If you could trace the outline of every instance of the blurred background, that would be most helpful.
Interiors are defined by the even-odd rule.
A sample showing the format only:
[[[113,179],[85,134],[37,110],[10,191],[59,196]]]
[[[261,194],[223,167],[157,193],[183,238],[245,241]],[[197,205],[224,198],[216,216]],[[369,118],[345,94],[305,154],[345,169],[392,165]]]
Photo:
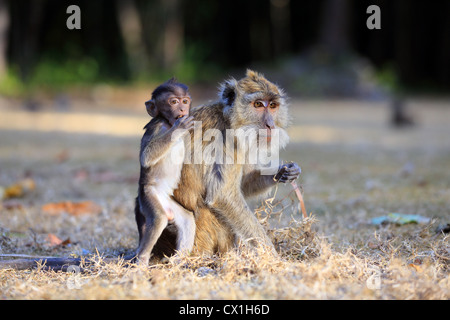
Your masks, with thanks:
[[[173,75],[192,86],[200,86],[200,94],[212,85],[213,93],[218,82],[231,75],[242,76],[247,67],[256,68],[287,89],[291,96],[322,98],[348,98],[381,99],[392,93],[421,93],[441,95],[447,93],[450,86],[450,1],[415,2],[406,0],[317,0],[299,1],[281,0],[217,1],[195,0],[98,0],[94,1],[36,0],[0,0],[0,95],[10,98],[27,97],[30,108],[38,107],[40,98],[59,97],[59,104],[68,104],[70,97],[77,95],[107,98],[112,88],[133,90],[144,88],[148,96],[155,85]],[[370,15],[366,11],[370,4],[377,4],[381,10],[381,30],[369,30],[365,24]],[[81,29],[68,30],[66,20],[71,16],[65,11],[70,4],[79,5],[81,12]]]
[[[422,215],[448,224],[450,191],[450,1],[370,0],[239,0],[217,1],[195,0],[0,0],[0,230],[9,240],[12,231],[22,235],[33,229],[31,239],[51,233],[93,252],[135,247],[137,234],[133,214],[139,171],[138,154],[142,129],[149,120],[144,105],[157,85],[173,76],[190,86],[194,106],[216,98],[219,83],[230,76],[243,78],[246,68],[253,68],[284,88],[290,98],[291,126],[289,130],[290,143],[280,158],[298,162],[303,170],[298,183],[303,187],[307,210],[318,217],[320,231],[345,246],[373,233],[374,228],[366,226],[368,219],[393,212]],[[91,213],[86,219],[63,215],[49,217],[41,207],[52,202],[93,200],[102,210]],[[381,29],[368,30],[366,9],[375,3],[381,9]],[[80,29],[68,30],[66,23],[73,13],[65,13],[69,5],[77,5],[81,11]],[[277,195],[292,192],[292,188],[284,186]],[[10,252],[20,248],[11,240]]]

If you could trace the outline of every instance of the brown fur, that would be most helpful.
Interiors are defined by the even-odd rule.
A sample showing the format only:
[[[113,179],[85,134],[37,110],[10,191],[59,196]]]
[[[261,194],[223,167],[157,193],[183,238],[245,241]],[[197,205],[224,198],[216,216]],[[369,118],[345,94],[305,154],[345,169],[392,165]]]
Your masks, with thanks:
[[[184,164],[178,189],[174,191],[174,199],[188,210],[196,213],[196,233],[194,245],[194,251],[198,253],[210,253],[225,252],[235,244],[238,239],[246,241],[253,245],[261,243],[273,248],[272,243],[252,211],[246,203],[245,197],[264,194],[275,185],[272,176],[261,175],[258,168],[254,165],[234,164],[216,164],[209,165],[204,164]],[[202,133],[209,129],[217,129],[222,131],[224,139],[226,129],[235,129],[245,127],[260,129],[266,128],[266,124],[255,110],[252,99],[256,96],[277,100],[280,107],[272,116],[276,127],[284,132],[283,145],[287,142],[287,134],[282,130],[287,127],[288,121],[287,107],[283,91],[256,72],[248,70],[245,78],[238,81],[231,79],[225,82],[221,88],[219,101],[196,108],[190,111],[196,121],[202,121]],[[224,152],[233,152],[234,157],[240,150],[226,150],[224,141]],[[156,243],[156,250],[161,249],[160,244]],[[202,137],[192,137],[197,140]],[[193,148],[190,149],[193,157]]]

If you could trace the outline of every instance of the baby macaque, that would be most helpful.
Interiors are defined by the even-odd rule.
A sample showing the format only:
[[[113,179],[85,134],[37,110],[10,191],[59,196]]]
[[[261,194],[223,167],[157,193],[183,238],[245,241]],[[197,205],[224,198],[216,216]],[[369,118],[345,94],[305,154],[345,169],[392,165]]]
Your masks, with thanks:
[[[144,128],[146,130],[141,140],[140,159],[141,170],[140,174],[138,196],[136,200],[135,214],[139,233],[139,246],[137,250],[137,263],[148,264],[153,248],[166,227],[171,224],[176,225],[176,250],[189,252],[193,249],[195,234],[195,221],[193,212],[187,211],[173,199],[173,191],[177,188],[180,178],[185,150],[183,138],[194,127],[193,117],[189,116],[191,104],[191,98],[187,86],[172,78],[156,88],[153,92],[151,100],[145,103],[148,112],[152,119]],[[178,157],[178,161],[173,160]]]

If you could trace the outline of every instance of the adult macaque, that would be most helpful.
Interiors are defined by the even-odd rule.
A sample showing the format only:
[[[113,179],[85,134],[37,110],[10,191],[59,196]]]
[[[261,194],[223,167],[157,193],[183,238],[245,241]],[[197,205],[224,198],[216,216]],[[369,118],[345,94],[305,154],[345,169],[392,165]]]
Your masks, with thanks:
[[[263,175],[258,164],[222,163],[215,162],[210,164],[203,162],[199,164],[184,164],[179,185],[174,194],[174,199],[189,211],[195,212],[196,229],[194,247],[194,251],[200,253],[210,253],[223,252],[234,246],[238,240],[243,240],[254,246],[261,243],[275,253],[273,245],[267,234],[246,202],[247,197],[265,194],[279,181],[285,183],[295,180],[300,175],[300,167],[295,163],[289,163],[279,167],[275,174]],[[223,139],[223,151],[233,158],[246,150],[240,150],[235,143],[231,150],[227,148],[226,129],[253,129],[270,143],[273,133],[278,130],[280,147],[284,147],[289,139],[285,130],[289,117],[285,94],[281,89],[254,71],[248,70],[245,78],[238,81],[230,79],[221,86],[219,101],[192,109],[191,114],[196,121],[201,121],[203,133],[210,129],[221,130]],[[163,234],[161,241],[156,244],[155,251],[170,253],[169,234]],[[195,159],[194,148],[191,148],[191,159]],[[207,145],[206,141],[201,141],[204,150]],[[194,137],[194,140],[203,138]]]

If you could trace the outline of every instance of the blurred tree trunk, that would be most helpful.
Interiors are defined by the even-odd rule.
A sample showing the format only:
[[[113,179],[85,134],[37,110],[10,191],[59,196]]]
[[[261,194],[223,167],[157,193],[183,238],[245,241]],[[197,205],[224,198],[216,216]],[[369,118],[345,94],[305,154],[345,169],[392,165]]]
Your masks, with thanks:
[[[161,0],[160,2],[165,19],[163,35],[163,56],[162,56],[164,68],[169,71],[173,69],[180,61],[182,57],[184,30],[183,17],[180,0]]]
[[[7,69],[7,56],[8,34],[9,24],[10,20],[8,4],[6,0],[0,0],[0,80],[6,75]]]
[[[44,9],[46,4],[46,0],[34,0],[29,2],[24,6],[22,2],[10,1],[11,8],[15,6],[15,14],[14,19],[19,20],[18,26],[14,33],[15,40],[14,43],[14,51],[17,52],[17,59],[19,66],[21,79],[24,83],[28,81],[37,58],[39,46],[39,36],[41,28]]]
[[[319,37],[319,45],[328,52],[333,55],[338,55],[349,50],[349,24],[348,26],[349,18],[349,4],[348,0],[326,0],[323,5],[322,14],[322,26]]]
[[[140,17],[134,0],[118,0],[117,4],[118,18],[121,33],[125,43],[125,49],[128,57],[128,63],[132,76],[137,76],[141,71],[145,71],[148,66],[147,55],[143,39],[142,27]]]
[[[268,6],[266,11],[262,5],[255,5],[256,0],[254,1],[247,1],[245,8],[243,4],[240,9],[244,11],[234,13],[231,7],[231,14],[234,14],[234,19],[240,22],[239,26],[236,23],[232,32],[229,31],[230,27],[226,26],[224,31],[230,34],[231,43],[235,42],[236,32],[240,33],[238,38],[240,50],[239,54],[240,58],[238,63],[244,64],[250,61],[270,61],[275,56],[276,52],[274,46],[278,44],[274,30],[275,29],[272,18],[272,8]],[[249,54],[246,54],[244,45],[246,41],[249,41]],[[237,1],[235,5],[239,6],[239,1]],[[244,37],[248,34],[248,38]],[[272,23],[267,23],[268,20]]]
[[[286,52],[290,52],[291,39],[290,20],[290,0],[271,0],[270,13],[272,27],[273,33],[272,40],[273,38],[273,50],[275,57],[279,56],[281,54]]]
[[[442,30],[442,42],[441,46],[442,50],[441,53],[440,60],[442,64],[440,68],[438,66],[440,80],[444,85],[450,85],[450,35],[449,37],[450,31],[450,19],[446,18],[444,22],[444,27]],[[446,7],[444,7],[444,12],[450,12],[450,2],[446,2]]]
[[[401,82],[408,83],[414,79],[414,73],[412,47],[413,35],[411,31],[411,26],[415,23],[412,18],[411,5],[408,0],[397,0],[395,3],[395,11],[397,22],[395,30],[395,46],[394,50],[396,63]]]

